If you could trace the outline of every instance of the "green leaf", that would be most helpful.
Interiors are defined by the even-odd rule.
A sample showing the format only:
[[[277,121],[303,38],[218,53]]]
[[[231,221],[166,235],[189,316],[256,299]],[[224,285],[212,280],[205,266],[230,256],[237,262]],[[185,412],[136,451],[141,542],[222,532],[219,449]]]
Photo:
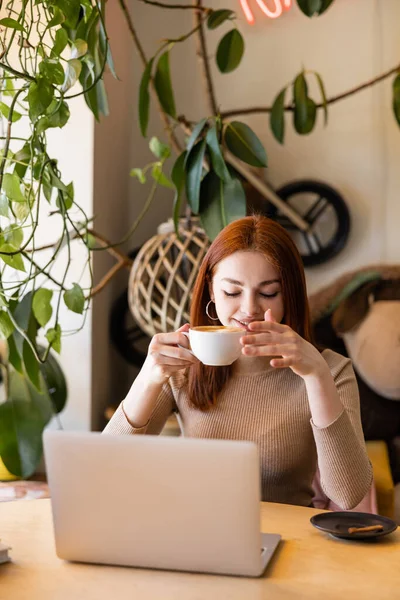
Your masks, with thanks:
[[[66,19],[64,26],[73,30],[75,29],[78,21],[81,17],[81,13],[80,0],[55,0],[58,7],[63,13],[65,15]]]
[[[33,205],[32,201],[33,201],[33,197],[30,205],[29,205],[27,201],[22,202],[12,203],[12,211],[19,221],[25,221],[28,217],[31,211],[31,209]]]
[[[8,120],[9,120],[10,108],[8,105],[3,102],[0,102],[0,111],[3,116]],[[17,121],[21,118],[21,114],[15,110],[13,110],[11,121],[13,123]]]
[[[242,186],[239,180],[234,177],[230,179],[228,183],[224,184],[217,174],[211,171],[207,174],[202,183],[201,188],[200,220],[209,238],[213,240],[226,225],[239,218],[246,216],[246,197]]]
[[[217,133],[216,127],[214,126],[208,130],[206,137],[206,141],[207,145],[210,155],[212,167],[217,174],[219,178],[226,182],[230,181],[230,175],[224,160],[219,143]]]
[[[29,477],[35,471],[42,454],[42,431],[54,414],[55,410],[44,380],[40,374],[41,386],[44,391],[39,393],[27,378],[12,369],[10,373],[8,398],[0,407],[0,455],[9,471],[21,477]]]
[[[53,8],[53,16],[50,21],[49,21],[47,26],[49,29],[65,22],[65,17],[63,13],[56,6],[54,7]]]
[[[213,30],[220,26],[224,22],[229,19],[235,16],[235,12],[227,9],[218,10],[212,11],[207,20],[207,25],[208,29]]]
[[[0,235],[0,247],[7,243],[18,249],[22,245],[23,239],[23,232],[22,228],[18,225],[13,223],[8,226],[4,228]]]
[[[155,156],[161,160],[167,159],[171,155],[171,151],[168,145],[163,143],[156,137],[152,137],[149,143],[149,147],[151,151]]]
[[[52,165],[48,164],[45,169],[49,176],[50,182],[52,186],[65,192],[68,192],[68,188],[59,178],[54,171],[54,169]]]
[[[206,141],[203,140],[195,145],[190,155],[186,165],[186,193],[189,204],[194,214],[198,214],[199,210],[200,192],[200,187],[203,168],[203,162],[206,145]]]
[[[3,190],[7,197],[10,201],[21,202],[25,202],[25,198],[21,191],[20,185],[21,181],[16,173],[11,174],[9,173],[5,173],[3,179]]]
[[[31,157],[31,150],[30,145],[31,144],[27,143],[15,154],[14,159],[19,162],[16,163],[14,169],[14,174],[22,180],[25,176]]]
[[[9,216],[9,202],[5,194],[1,192],[0,197],[0,216],[2,216],[8,218]]]
[[[23,367],[21,357],[16,346],[15,340],[13,335],[7,339],[8,347],[8,360],[11,365],[21,374],[23,374]]]
[[[334,0],[322,0],[321,3],[321,7],[319,13],[320,14],[322,14],[327,10]]]
[[[244,41],[242,36],[237,29],[233,29],[224,36],[218,45],[216,57],[217,66],[222,73],[228,73],[237,68],[241,61],[244,51]]]
[[[400,74],[398,74],[393,82],[393,111],[398,124],[400,127]]]
[[[286,88],[284,88],[276,97],[273,104],[270,116],[270,126],[274,136],[279,143],[283,144],[284,140],[285,128],[285,113],[284,106],[285,100]]]
[[[142,76],[140,84],[139,97],[139,121],[141,132],[143,137],[146,137],[149,118],[150,99],[149,90],[149,85],[151,76],[151,72],[154,59],[151,59],[147,64]]]
[[[45,402],[45,399],[38,398],[39,394],[33,392],[34,388],[30,386],[25,377],[13,371],[10,375],[10,387],[8,400],[0,405],[0,455],[7,469],[16,476],[23,478],[28,478],[34,473],[42,456],[42,433],[47,422],[43,415],[39,402]]]
[[[61,352],[61,328],[59,324],[57,324],[55,328],[51,328],[47,331],[46,335],[46,339],[47,339],[49,343],[56,352],[60,354]]]
[[[100,37],[100,41],[103,51],[103,55],[106,50],[107,52],[107,64],[112,74],[115,79],[119,79],[116,73],[113,59],[111,51],[110,44],[106,44],[106,34],[104,30],[104,28],[102,24],[100,24],[100,31],[99,29]]]
[[[13,80],[11,79],[6,79],[5,82],[5,87],[3,90],[3,95],[14,97],[15,93],[15,89],[13,84]]]
[[[316,13],[318,16],[320,9],[321,11],[322,0],[297,0],[297,2],[299,6],[302,11],[306,16],[311,17],[315,15]]]
[[[89,250],[92,250],[96,248],[98,244],[96,239],[92,234],[88,233],[87,232],[84,236],[84,241],[86,245]]]
[[[311,17],[323,14],[329,7],[332,4],[333,0],[297,0],[297,4],[299,5],[300,9],[307,17]]]
[[[327,99],[324,85],[321,76],[317,73],[315,71],[315,76],[316,76],[320,91],[322,100],[322,104],[324,113],[324,124],[327,125],[328,119],[328,114]]]
[[[14,29],[23,32],[24,30],[23,26],[18,22],[14,19],[6,17],[0,20],[0,25],[2,25],[8,28]]]
[[[36,82],[32,82],[30,85],[27,98],[29,105],[29,114],[32,122],[36,121],[38,117],[45,113],[46,109],[52,102],[54,94],[54,89],[43,77],[39,77]]]
[[[74,86],[78,79],[82,69],[82,64],[80,60],[76,59],[72,59],[67,62],[67,69],[65,73],[65,79],[61,89],[65,92]]]
[[[306,16],[311,17],[323,14],[331,4],[334,0],[297,0],[298,5],[302,11]]]
[[[162,171],[162,167],[161,164],[157,163],[153,165],[152,172],[152,176],[153,178],[158,184],[170,189],[174,189],[174,185]]]
[[[68,210],[72,207],[74,199],[74,191],[73,182],[69,183],[65,190],[58,190],[56,203],[57,207],[61,210]]]
[[[39,66],[39,70],[41,75],[51,84],[58,85],[62,85],[64,81],[65,77],[64,70],[61,64],[56,60],[52,59],[48,59],[41,62]]]
[[[35,317],[39,324],[43,327],[46,325],[51,318],[53,310],[52,309],[51,303],[53,292],[45,288],[39,288],[34,294],[32,304],[32,309]]]
[[[173,208],[173,217],[175,228],[175,232],[179,237],[179,222],[182,199],[182,192],[185,180],[185,163],[186,153],[184,150],[180,155],[175,162],[171,172],[171,178],[174,184],[175,188],[175,194]]]
[[[39,362],[37,360],[30,346],[26,340],[24,340],[23,345],[22,358],[24,365],[25,371],[31,382],[39,392],[41,391]]]
[[[107,96],[104,83],[102,79],[97,81],[96,85],[89,90],[84,93],[85,99],[88,106],[94,115],[97,121],[99,121],[100,115],[108,116],[109,112]],[[85,84],[84,88],[88,88],[88,84]]]
[[[207,118],[203,118],[195,125],[189,138],[187,142],[186,153],[186,163],[194,146],[197,140],[197,139],[204,128],[208,120]]]
[[[66,291],[63,296],[65,304],[70,310],[76,313],[81,314],[83,313],[84,305],[85,300],[82,288],[78,284],[74,283],[72,289]]]
[[[52,352],[50,352],[44,364],[41,364],[40,368],[42,376],[55,412],[58,413],[64,409],[67,398],[67,387],[65,377],[59,364]],[[61,329],[58,324],[56,327],[57,332],[56,337],[61,336]]]
[[[241,122],[233,121],[227,125],[224,135],[225,142],[229,150],[237,157],[243,161],[253,166],[260,167],[267,167],[267,158],[265,150],[260,140],[259,139],[249,126]]]
[[[316,118],[316,114],[317,110],[315,102],[311,98],[307,98],[307,116],[305,122],[296,122],[296,110],[294,113],[294,124],[296,131],[300,134],[307,134],[311,132],[315,124]]]
[[[54,127],[63,128],[68,121],[70,117],[70,113],[68,104],[64,101],[62,102],[54,100],[46,112],[49,113],[45,116],[40,118],[36,127],[36,133],[39,135],[44,131],[49,128],[56,128]]]
[[[0,332],[4,339],[6,339],[10,337],[14,330],[14,326],[12,322],[8,313],[4,310],[0,310]]]
[[[71,59],[77,59],[83,56],[87,53],[88,49],[88,45],[87,42],[81,39],[75,39],[74,43],[72,44],[71,51]]]
[[[169,51],[168,51],[161,55],[157,65],[154,81],[156,92],[161,105],[164,111],[173,118],[176,118],[176,111],[173,91],[170,76],[169,55]]]
[[[43,43],[39,43],[37,47],[37,52],[38,56],[39,56],[44,60],[48,59],[47,58],[47,55],[43,45]]]
[[[22,272],[26,272],[25,266],[22,257],[17,248],[9,244],[5,244],[0,247],[0,258],[4,263],[13,268]],[[8,254],[11,252],[18,252],[15,254]]]
[[[137,177],[141,184],[147,183],[146,182],[146,177],[144,171],[140,168],[135,168],[130,171],[130,176],[133,177]]]
[[[293,85],[294,116],[295,129],[299,133],[303,133],[307,126],[308,120],[308,101],[307,103],[308,96],[306,79],[302,71],[296,78]]]
[[[14,318],[20,329],[24,331],[33,343],[36,339],[39,326],[32,312],[32,302],[33,292],[28,292],[22,299],[18,301],[17,305],[13,312]],[[22,354],[23,349],[24,337],[15,330],[14,336],[17,347],[19,353]]]
[[[66,47],[68,43],[68,37],[67,33],[64,28],[60,28],[56,31],[55,36],[55,41],[53,47],[51,51],[51,55],[52,57],[56,56],[60,56]]]

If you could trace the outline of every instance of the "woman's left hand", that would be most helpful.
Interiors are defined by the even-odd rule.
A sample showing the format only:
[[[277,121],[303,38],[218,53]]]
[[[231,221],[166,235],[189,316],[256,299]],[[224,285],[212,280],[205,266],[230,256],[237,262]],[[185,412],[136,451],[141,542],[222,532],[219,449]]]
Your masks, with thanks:
[[[317,375],[326,369],[327,365],[321,354],[314,346],[299,335],[288,326],[276,322],[272,315],[271,310],[265,312],[265,321],[256,321],[249,324],[249,334],[245,335],[240,339],[243,346],[242,353],[247,356],[271,356],[280,358],[273,358],[270,362],[271,366],[278,368],[289,368],[296,374],[303,378],[310,376]]]

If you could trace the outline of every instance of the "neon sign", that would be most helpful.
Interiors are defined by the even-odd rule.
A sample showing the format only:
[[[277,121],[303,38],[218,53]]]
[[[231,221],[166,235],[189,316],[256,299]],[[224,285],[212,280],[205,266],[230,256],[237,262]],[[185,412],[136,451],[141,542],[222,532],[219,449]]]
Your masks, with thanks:
[[[292,0],[272,0],[273,8],[269,8],[268,4],[271,4],[271,0],[256,0],[257,3],[262,12],[268,17],[273,19],[277,18],[281,16],[284,10],[289,10],[292,4]],[[248,0],[240,0],[240,4],[247,20],[249,24],[254,24],[255,21],[253,13],[249,6]]]

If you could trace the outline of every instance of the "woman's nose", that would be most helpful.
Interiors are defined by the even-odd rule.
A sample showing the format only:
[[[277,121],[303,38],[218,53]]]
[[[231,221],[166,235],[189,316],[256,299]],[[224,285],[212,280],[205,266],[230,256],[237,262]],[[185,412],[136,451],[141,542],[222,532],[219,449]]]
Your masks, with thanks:
[[[241,309],[244,315],[249,316],[249,317],[257,315],[259,312],[259,305],[257,299],[257,297],[253,294],[247,294],[249,295],[244,295],[243,298]]]

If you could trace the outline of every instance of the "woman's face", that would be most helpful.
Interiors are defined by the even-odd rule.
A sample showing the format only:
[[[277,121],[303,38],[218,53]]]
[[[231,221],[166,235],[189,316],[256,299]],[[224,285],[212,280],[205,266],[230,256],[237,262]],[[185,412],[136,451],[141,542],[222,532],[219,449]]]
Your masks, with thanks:
[[[252,251],[238,251],[218,263],[214,275],[210,291],[211,297],[215,304],[216,311],[221,323],[226,326],[242,327],[245,331],[251,321],[263,321],[266,310],[271,309],[272,314],[277,322],[281,322],[284,315],[284,308],[279,275],[275,268],[262,253]]]

